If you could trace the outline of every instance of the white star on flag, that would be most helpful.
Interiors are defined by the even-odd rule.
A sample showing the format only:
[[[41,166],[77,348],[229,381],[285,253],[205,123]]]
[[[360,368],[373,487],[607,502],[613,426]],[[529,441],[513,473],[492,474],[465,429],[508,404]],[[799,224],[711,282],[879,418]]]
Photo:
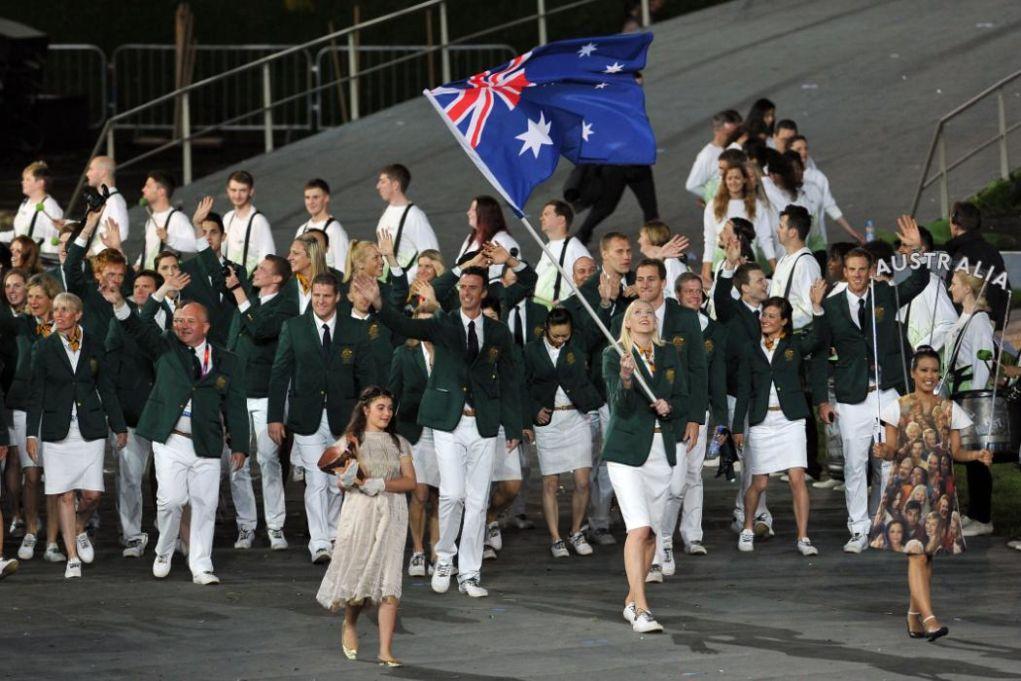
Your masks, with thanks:
[[[514,138],[524,142],[518,156],[522,155],[527,151],[531,151],[536,159],[538,158],[542,145],[554,145],[549,135],[552,123],[545,121],[544,113],[540,111],[540,118],[538,122],[528,119],[528,127],[526,131]]]
[[[594,130],[593,126],[589,123],[583,121],[581,134],[583,141],[587,142],[592,134],[594,134]]]
[[[602,82],[595,86],[595,89],[603,89],[607,87],[608,87],[608,83]]]
[[[590,56],[596,50],[597,46],[595,43],[590,42],[580,48],[578,52],[578,57],[586,57]]]
[[[623,71],[623,65],[615,61],[612,65],[608,65],[604,71],[604,73],[610,74],[619,73]]]

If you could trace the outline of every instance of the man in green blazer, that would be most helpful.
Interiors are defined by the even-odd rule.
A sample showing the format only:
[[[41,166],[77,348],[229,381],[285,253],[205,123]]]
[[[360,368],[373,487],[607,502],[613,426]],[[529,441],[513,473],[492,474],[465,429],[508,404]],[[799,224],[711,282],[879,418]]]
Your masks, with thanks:
[[[839,421],[844,457],[845,491],[850,536],[843,551],[858,554],[867,548],[870,523],[869,506],[878,504],[889,463],[876,459],[873,463],[874,481],[871,501],[867,492],[869,456],[873,435],[879,430],[879,410],[912,388],[905,384],[903,367],[910,362],[910,350],[905,331],[897,318],[898,311],[924,291],[930,279],[924,259],[907,279],[896,285],[874,279],[875,262],[866,249],[854,249],[844,257],[843,268],[846,288],[830,295],[816,312],[826,311],[820,329],[824,348],[833,348],[838,359],[830,369],[827,352],[818,352],[821,357],[813,361],[813,394],[819,405],[820,418],[829,423],[835,418]],[[918,227],[912,218],[904,216],[898,220],[899,236],[904,248],[917,252],[921,248]],[[826,401],[828,375],[831,371],[833,376],[837,404],[835,408]]]
[[[153,569],[154,577],[161,579],[168,575],[179,531],[181,513],[185,504],[191,507],[189,566],[196,584],[205,585],[220,583],[213,570],[211,555],[219,488],[222,454],[226,443],[231,447],[231,469],[236,470],[243,466],[249,450],[249,426],[245,406],[245,382],[244,367],[234,354],[208,342],[209,316],[199,303],[184,304],[174,312],[173,331],[163,331],[152,321],[159,304],[151,297],[139,314],[134,314],[115,287],[107,287],[102,293],[126,331],[155,362],[156,381],[139,419],[137,433],[152,442],[157,480],[157,522],[160,532]]]
[[[254,268],[250,284],[240,268],[231,267],[224,282],[226,289],[234,300],[234,316],[230,326],[227,346],[245,366],[247,407],[261,474],[263,505],[267,532],[272,550],[284,550],[288,546],[283,530],[285,515],[284,483],[278,445],[268,434],[268,401],[270,376],[282,328],[285,322],[299,315],[295,299],[280,295],[280,290],[291,277],[291,267],[285,258],[269,254]],[[241,525],[242,512],[238,509],[239,533],[235,548],[247,549],[252,546],[255,526],[247,527]],[[243,498],[254,500],[250,474],[238,482],[247,485]],[[200,250],[200,258],[213,249]],[[252,507],[252,516],[257,518],[257,511]]]
[[[67,247],[67,256],[62,266],[67,290],[82,299],[84,308],[83,323],[86,331],[100,338],[105,338],[113,312],[111,306],[104,298],[102,290],[111,287],[118,287],[124,297],[130,296],[133,290],[134,271],[130,268],[124,255],[120,250],[108,248],[91,260],[91,273],[85,265],[85,255],[90,236],[98,226],[99,212],[91,212],[86,218],[86,222],[79,234]]]
[[[306,486],[304,500],[310,535],[308,547],[313,562],[319,564],[329,561],[342,499],[336,476],[322,472],[317,464],[321,454],[345,432],[359,394],[366,387],[380,383],[386,378],[377,376],[365,332],[352,316],[339,313],[340,294],[336,278],[330,274],[320,274],[311,283],[311,301],[305,314],[284,321],[270,374],[267,414],[269,435],[279,446],[285,437],[285,404],[287,408],[286,426],[295,436],[290,461],[304,469]]]
[[[419,424],[433,428],[440,476],[440,539],[435,548],[438,558],[432,581],[433,590],[443,594],[449,587],[453,556],[459,552],[459,590],[474,598],[488,595],[479,583],[487,505],[498,431],[502,424],[507,438],[507,451],[514,449],[521,437],[520,375],[513,359],[513,340],[506,326],[483,315],[480,307],[487,290],[487,273],[483,268],[470,267],[461,272],[459,284],[460,310],[432,319],[408,319],[396,307],[383,302],[377,283],[361,276],[351,287],[369,299],[378,310],[380,321],[400,335],[433,342],[435,361],[419,411]],[[519,273],[528,267],[502,249],[493,252],[495,265],[504,262]],[[464,521],[460,546],[455,544],[464,511]]]

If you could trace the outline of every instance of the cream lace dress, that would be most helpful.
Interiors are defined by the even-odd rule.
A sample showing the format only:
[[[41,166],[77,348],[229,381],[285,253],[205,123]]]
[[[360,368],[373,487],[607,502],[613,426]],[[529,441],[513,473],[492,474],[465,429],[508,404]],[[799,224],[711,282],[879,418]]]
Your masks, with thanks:
[[[375,496],[367,496],[356,489],[346,494],[340,517],[332,558],[317,595],[318,602],[334,612],[349,603],[356,603],[367,599],[377,604],[385,597],[401,598],[404,551],[408,529],[408,514],[405,494],[382,492]],[[400,457],[411,457],[411,447],[407,440],[399,436],[400,447],[396,446],[391,436],[384,432],[366,432],[359,450],[359,465],[367,478],[393,479],[400,477]]]

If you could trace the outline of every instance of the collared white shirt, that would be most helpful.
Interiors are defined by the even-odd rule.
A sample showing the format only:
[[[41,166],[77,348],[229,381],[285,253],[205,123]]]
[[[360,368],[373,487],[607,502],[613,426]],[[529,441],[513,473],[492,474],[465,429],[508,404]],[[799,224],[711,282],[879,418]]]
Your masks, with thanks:
[[[84,329],[79,324],[78,328],[79,336],[79,345],[78,350],[72,350],[67,336],[60,332],[55,331],[59,336],[66,354],[72,367],[72,373],[76,372],[82,349],[84,340]],[[77,405],[76,400],[72,400],[71,417],[76,419],[77,409]]]
[[[205,377],[212,369],[213,363],[211,347],[207,340],[203,340],[200,344],[190,349],[193,355],[198,359],[201,369],[201,375]],[[185,406],[174,430],[190,434],[192,431],[192,401],[190,398]],[[206,358],[207,347],[209,351],[208,361]]]
[[[543,342],[546,351],[554,368],[556,367],[559,355],[564,346],[558,348],[551,345],[548,339],[544,335]],[[558,383],[555,395],[554,407],[570,406],[572,403],[561,385]]]
[[[760,338],[760,347],[766,357],[768,362],[772,364],[773,357],[778,347],[779,339],[774,342],[772,349],[768,348],[765,343],[765,339],[764,336]],[[768,406],[771,407],[775,407],[780,405],[778,394],[776,388],[775,383],[771,381],[770,386],[770,392]]]
[[[761,305],[757,306],[753,306],[748,303],[742,299],[741,302],[748,310],[757,315],[761,315]]]
[[[430,354],[426,346],[424,341],[420,341],[419,344],[420,351],[423,356],[426,368],[427,376],[431,375],[433,367],[434,359]]]
[[[872,313],[867,303],[868,289],[860,296],[854,293],[848,286],[845,290],[845,294],[851,318],[854,324],[860,328],[859,317],[860,301],[866,301],[866,314]]]
[[[665,297],[663,301],[660,305],[654,312],[657,320],[657,327],[660,338],[662,338],[664,325],[666,306],[666,300]]]
[[[351,310],[351,317],[354,319],[364,321],[368,319],[371,315],[371,313],[363,313],[359,312],[356,308],[352,307]]]
[[[516,326],[517,320],[520,317],[523,337],[523,341],[526,343],[530,340],[528,331],[527,304],[528,300],[527,297],[510,309],[507,321],[507,325],[513,337]]]
[[[324,333],[323,325],[325,325],[329,328],[331,341],[335,338],[335,329],[337,317],[335,311],[329,320],[324,320],[314,313],[312,318],[321,344],[323,339]]]
[[[465,333],[466,341],[469,335],[468,332],[469,322],[474,321],[475,323],[475,330],[478,341],[478,346],[480,351],[484,344],[484,337],[483,324],[485,316],[481,312],[474,320],[465,314],[463,310],[460,310],[459,313]]]
[[[274,298],[278,294],[278,290],[271,293],[261,294],[258,296],[260,305],[264,305]],[[246,299],[245,301],[238,305],[238,310],[242,313],[246,312],[251,306],[250,300]]]
[[[698,314],[697,312],[701,331],[704,333],[709,323],[709,317],[699,310]]]
[[[811,250],[805,247],[795,252],[783,255],[778,262],[770,284],[769,292],[771,296],[783,297],[790,280],[790,293],[787,298],[793,308],[792,323],[794,329],[801,329],[811,323],[813,306],[810,293],[813,282],[821,277],[821,270]]]

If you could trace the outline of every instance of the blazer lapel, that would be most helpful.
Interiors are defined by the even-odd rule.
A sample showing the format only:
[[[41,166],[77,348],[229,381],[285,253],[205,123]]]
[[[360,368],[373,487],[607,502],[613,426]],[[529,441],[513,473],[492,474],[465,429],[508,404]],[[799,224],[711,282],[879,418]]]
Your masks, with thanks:
[[[74,375],[75,371],[71,364],[70,359],[64,346],[63,339],[59,337],[59,333],[55,329],[51,335],[57,335],[57,342],[56,347],[62,361],[68,372]]]

